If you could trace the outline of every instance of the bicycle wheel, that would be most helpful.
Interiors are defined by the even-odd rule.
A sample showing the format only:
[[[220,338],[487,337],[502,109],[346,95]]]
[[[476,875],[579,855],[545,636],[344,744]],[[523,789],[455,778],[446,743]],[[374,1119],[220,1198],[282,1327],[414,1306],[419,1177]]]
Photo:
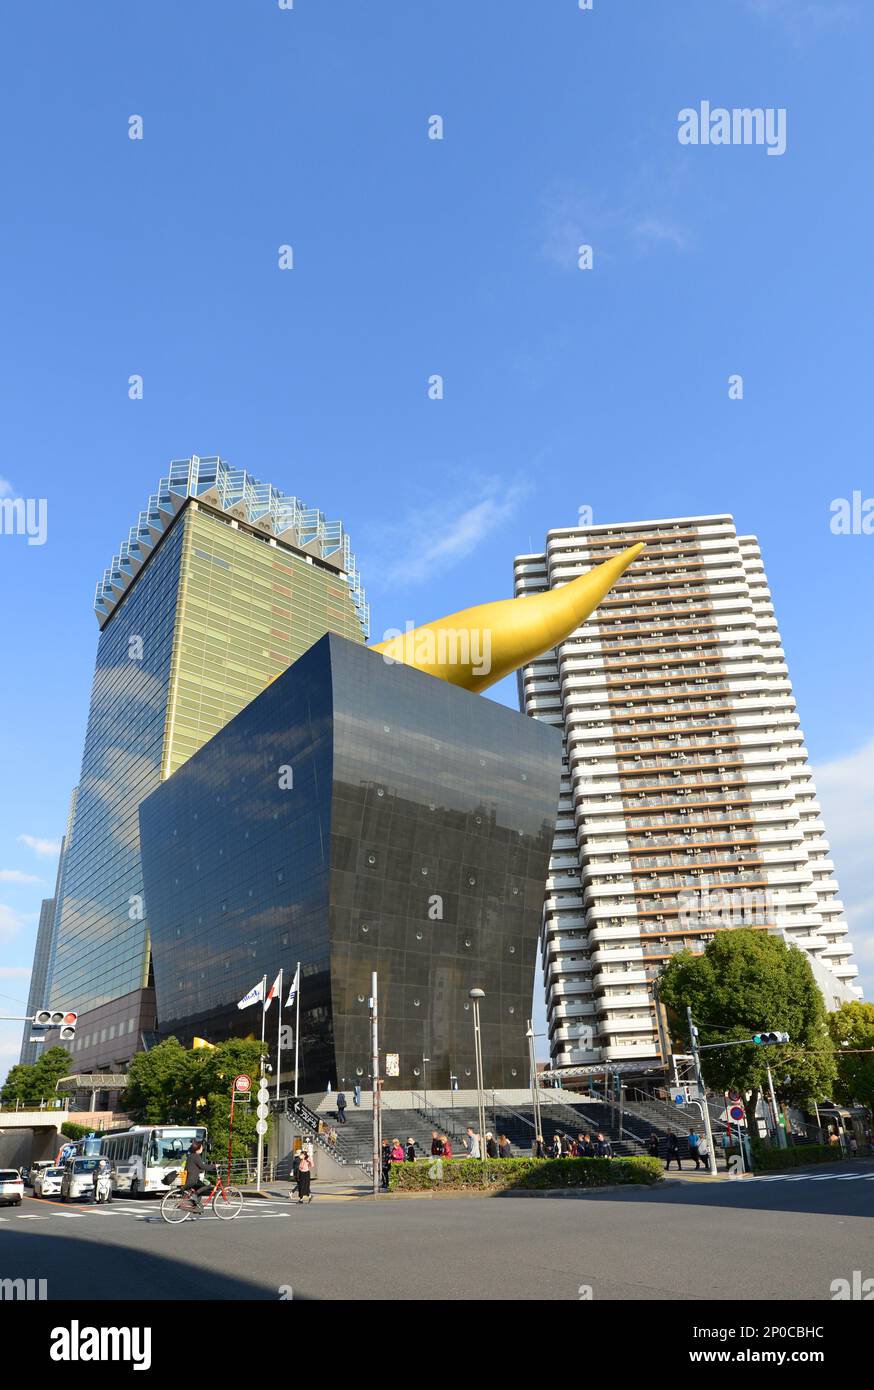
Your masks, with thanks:
[[[214,1193],[212,1204],[215,1215],[222,1219],[232,1219],[240,1213],[243,1203],[243,1197],[241,1191],[234,1187],[221,1187]]]
[[[164,1220],[170,1224],[177,1224],[187,1220],[191,1213],[191,1207],[185,1193],[182,1189],[172,1189],[166,1193],[161,1202],[161,1214]]]

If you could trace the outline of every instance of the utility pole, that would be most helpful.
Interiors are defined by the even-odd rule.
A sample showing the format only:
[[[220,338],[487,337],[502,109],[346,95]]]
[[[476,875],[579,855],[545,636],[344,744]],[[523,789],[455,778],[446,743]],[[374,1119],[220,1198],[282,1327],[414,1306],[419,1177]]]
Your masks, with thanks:
[[[784,1150],[787,1146],[787,1140],[784,1127],[780,1122],[778,1108],[770,1065],[766,1068],[772,1110],[777,1137],[777,1146]]]
[[[706,1094],[701,1067],[698,1043],[698,1032],[693,1020],[691,1006],[686,1009],[690,1035],[691,1049],[697,1084],[700,1093],[703,1117],[708,1150],[708,1160],[709,1170],[712,1177],[717,1177],[716,1157],[714,1149],[709,1109],[706,1098]]]
[[[378,1003],[377,990],[377,973],[372,971],[370,1004],[371,1014],[371,1062],[372,1084],[372,1147],[373,1195],[378,1196],[380,1191],[381,1175],[381,1121],[379,1087]]]
[[[536,1070],[535,1037],[531,1020],[529,1020],[526,1035],[529,1045],[530,1080],[535,1124],[535,1139],[542,1134],[538,1082]]]

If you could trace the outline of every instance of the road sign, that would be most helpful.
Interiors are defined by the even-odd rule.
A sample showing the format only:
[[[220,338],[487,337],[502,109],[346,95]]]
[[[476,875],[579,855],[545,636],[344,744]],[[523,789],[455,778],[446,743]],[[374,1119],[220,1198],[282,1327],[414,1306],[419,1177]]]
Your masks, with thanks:
[[[743,1120],[745,1116],[744,1108],[740,1105],[732,1105],[729,1110],[729,1115],[731,1119],[737,1122]]]
[[[256,1112],[259,1120],[266,1120],[269,1114],[269,1104],[265,1101],[258,1104]]]
[[[256,1133],[262,1136],[267,1132],[268,1124],[265,1119],[259,1119],[256,1124]]]
[[[257,1096],[258,1102],[263,1103],[269,1101],[270,1097],[269,1091],[267,1087],[262,1085],[258,1092]]]
[[[670,1091],[671,1099],[676,1106],[681,1107],[686,1103],[686,1096],[684,1090],[676,1089]]]
[[[252,1082],[250,1077],[245,1074],[240,1074],[234,1078],[234,1087],[235,1091],[243,1093],[250,1091]]]

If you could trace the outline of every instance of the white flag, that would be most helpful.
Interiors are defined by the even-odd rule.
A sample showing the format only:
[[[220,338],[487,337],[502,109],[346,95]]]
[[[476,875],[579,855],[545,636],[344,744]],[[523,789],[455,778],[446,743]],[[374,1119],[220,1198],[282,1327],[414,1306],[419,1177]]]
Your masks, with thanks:
[[[291,985],[289,994],[284,1007],[292,1007],[295,1001],[299,987],[300,979],[300,964],[298,963]]]
[[[265,981],[263,977],[257,985],[244,996],[237,1004],[238,1009],[243,1009],[248,1007],[264,998]]]
[[[282,971],[280,971],[267,994],[264,1003],[264,1012],[268,1010],[273,998],[277,996],[281,986]]]

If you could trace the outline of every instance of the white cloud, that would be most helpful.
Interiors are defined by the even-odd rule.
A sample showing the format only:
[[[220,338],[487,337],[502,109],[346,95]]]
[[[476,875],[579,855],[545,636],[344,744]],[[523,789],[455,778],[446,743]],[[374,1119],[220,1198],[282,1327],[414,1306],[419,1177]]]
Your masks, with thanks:
[[[804,39],[818,36],[824,31],[843,27],[859,18],[859,6],[846,0],[746,0],[747,8],[763,20],[772,21],[782,26],[795,43],[801,43]]]
[[[25,914],[20,913],[8,905],[0,903],[0,938],[15,935],[19,930],[30,918]]]
[[[6,882],[24,884],[31,884],[41,882],[38,876],[27,874],[19,870],[5,869],[0,871],[0,882]]]
[[[652,201],[657,197],[648,174],[642,174],[618,200],[609,202],[601,195],[591,195],[572,185],[555,186],[544,198],[545,215],[542,250],[544,257],[563,269],[578,271],[578,247],[584,244],[591,245],[596,256],[611,256],[625,247],[638,254],[667,246],[684,253],[693,245],[690,233],[673,218],[653,210]]]
[[[410,508],[400,523],[391,529],[391,535],[382,532],[380,549],[392,557],[390,570],[385,576],[385,583],[418,583],[446,570],[472,553],[491,534],[513,515],[529,491],[529,486],[526,482],[489,477],[479,480],[468,492],[460,505],[447,501],[445,495],[431,496],[418,505]]]
[[[29,979],[32,972],[29,967],[0,967],[0,979],[7,980],[25,980]]]
[[[869,998],[874,997],[874,739],[849,755],[814,768],[814,776],[823,812],[827,838],[831,844],[837,878],[845,906],[856,960],[860,967],[860,982]]]
[[[37,855],[46,857],[59,855],[61,847],[60,841],[54,841],[21,833],[17,838],[19,842],[24,844],[33,850]]]

